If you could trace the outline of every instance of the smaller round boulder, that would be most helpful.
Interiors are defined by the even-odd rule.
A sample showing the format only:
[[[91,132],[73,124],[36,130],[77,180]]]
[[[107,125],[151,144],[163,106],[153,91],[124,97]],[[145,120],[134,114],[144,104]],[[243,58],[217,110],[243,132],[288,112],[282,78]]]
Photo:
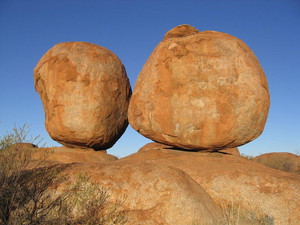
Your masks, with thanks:
[[[103,47],[94,44],[83,42],[67,42],[58,44],[49,50],[40,60],[34,70],[34,77],[35,87],[41,98],[44,106],[45,114],[45,123],[47,131],[52,138],[65,146],[74,147],[92,148],[97,150],[110,148],[117,141],[124,132],[128,124],[127,113],[131,90],[128,78],[124,67],[121,61],[114,53]]]

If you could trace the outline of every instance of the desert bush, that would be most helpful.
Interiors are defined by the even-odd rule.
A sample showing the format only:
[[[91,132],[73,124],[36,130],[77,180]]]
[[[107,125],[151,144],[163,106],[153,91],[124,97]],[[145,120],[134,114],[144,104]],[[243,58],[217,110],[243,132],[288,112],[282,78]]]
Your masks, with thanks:
[[[101,225],[122,224],[126,223],[126,217],[125,212],[120,210],[121,201],[110,203],[108,190],[103,189],[97,184],[91,182],[87,176],[79,176],[75,184],[65,188],[63,192],[57,192],[56,188],[68,179],[62,172],[69,165],[57,165],[49,167],[41,167],[41,162],[32,160],[32,155],[36,149],[16,144],[18,143],[27,142],[28,126],[25,125],[19,129],[14,128],[12,132],[5,135],[0,138],[0,224],[14,225],[15,224],[26,224],[30,225],[41,224],[66,224],[70,225],[81,224],[97,224]],[[34,137],[31,141],[40,139],[38,137]]]
[[[27,142],[32,143],[36,145],[40,145],[44,139],[39,136],[29,136],[30,131],[30,127],[28,124],[24,124],[22,127],[18,128],[15,126],[12,130],[12,131],[0,137],[0,150],[6,149],[8,147],[14,144]]]
[[[18,144],[20,143],[29,141],[32,142],[40,142],[41,140],[39,136],[33,138],[27,139],[29,131],[29,126],[25,124],[24,126],[18,129],[14,128],[12,132],[8,133],[0,138],[0,224],[38,224],[45,216],[51,208],[58,203],[57,199],[50,202],[46,203],[49,199],[46,191],[49,186],[58,181],[57,175],[60,172],[59,169],[50,168],[46,168],[38,170],[34,173],[28,168],[35,169],[41,164],[37,162],[33,163],[31,159],[34,149]]]
[[[57,183],[61,182],[62,179],[58,175],[62,169],[53,167],[51,168],[41,168],[34,170],[17,171],[3,181],[1,182],[0,199],[0,217],[1,224],[57,224],[59,218],[53,218],[49,217],[52,211],[60,208],[64,199],[64,195],[57,196],[56,198],[52,198],[51,194],[48,190],[49,187]]]

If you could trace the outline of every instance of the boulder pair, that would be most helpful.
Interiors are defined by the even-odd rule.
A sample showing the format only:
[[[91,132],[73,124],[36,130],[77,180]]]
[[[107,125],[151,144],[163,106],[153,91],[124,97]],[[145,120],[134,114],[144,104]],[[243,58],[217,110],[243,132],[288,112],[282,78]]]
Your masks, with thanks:
[[[169,31],[151,54],[139,75],[132,95],[129,81],[124,67],[120,60],[114,53],[98,45],[82,42],[70,42],[57,44],[46,53],[39,62],[34,70],[35,86],[43,101],[45,112],[45,123],[48,132],[53,139],[67,146],[89,147],[98,150],[106,149],[112,146],[124,132],[129,122],[131,126],[141,134],[154,141],[180,148],[196,150],[207,149],[219,149],[236,147],[252,141],[262,133],[267,118],[270,100],[266,78],[257,58],[248,46],[242,41],[228,34],[212,31],[199,31],[188,25],[180,25]]]

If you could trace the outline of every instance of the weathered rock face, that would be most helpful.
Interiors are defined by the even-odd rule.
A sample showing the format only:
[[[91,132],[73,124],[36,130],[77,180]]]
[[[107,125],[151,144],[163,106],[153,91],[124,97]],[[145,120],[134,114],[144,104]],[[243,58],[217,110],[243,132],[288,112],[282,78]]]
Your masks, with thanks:
[[[52,138],[66,146],[72,146],[88,147],[96,149],[105,149],[112,146],[124,132],[128,124],[127,113],[131,90],[124,66],[116,55],[110,51],[97,45],[83,42],[67,42],[58,44],[49,50],[41,59],[38,63],[34,71],[34,75],[35,87],[43,102],[45,113],[45,122],[47,131]]]
[[[160,143],[154,142],[153,142],[145,145],[137,151],[140,152],[149,151],[153,151],[157,150],[160,151],[169,150],[173,150],[174,155],[177,151],[179,154],[182,150],[182,152],[188,151],[184,149],[180,149],[173,146],[165,145]],[[215,152],[213,153],[219,152],[227,154],[240,156],[240,154],[238,148],[229,148],[225,149],[215,150],[210,149],[204,150],[198,150],[205,153],[212,152],[210,153]],[[193,150],[196,152],[198,152],[197,150]]]
[[[260,155],[254,158],[253,160],[266,166],[277,169],[289,172],[292,172],[300,175],[300,156],[291,153],[283,152],[277,152],[275,153],[268,153]]]
[[[150,151],[156,150],[160,150],[161,151],[163,149],[173,149],[174,147],[162,144],[160,143],[152,142],[150,143],[149,143],[145,145],[141,148],[137,151],[139,152]]]
[[[255,55],[244,42],[228,34],[212,31],[199,32],[194,28],[188,25],[182,25],[171,30],[166,34],[164,39],[155,49],[144,66],[138,77],[130,103],[128,115],[131,126],[141,134],[157,142],[188,149],[215,149],[236,147],[251,141],[256,138],[262,133],[267,117],[270,102],[266,77]]]
[[[269,222],[265,224],[281,225],[292,224],[299,224],[295,221],[300,221],[300,216],[299,212],[300,204],[300,196],[299,192],[300,182],[300,176],[295,174],[281,171],[269,168],[239,156],[219,153],[206,153],[201,151],[197,152],[181,151],[169,148],[168,146],[152,143],[144,146],[143,150],[124,158],[120,159],[119,162],[128,162],[133,163],[137,162],[144,163],[154,163],[157,165],[166,165],[180,169],[192,177],[198,183],[203,187],[216,203],[220,204],[224,203],[236,207],[240,209],[240,217],[242,217],[242,212],[249,213],[258,218]],[[254,224],[253,222],[248,224]]]
[[[127,196],[121,209],[127,211],[128,225],[156,225],[163,224],[168,225],[207,224],[211,225],[220,224],[223,218],[219,208],[212,200],[210,196],[205,192],[203,188],[182,171],[168,166],[141,162],[121,162],[117,161],[112,163],[81,163],[69,165],[64,172],[71,181],[77,179],[79,174],[88,174],[91,181],[95,182],[108,189],[112,200],[120,198],[120,196]]]
[[[118,159],[115,156],[108,154],[104,151],[95,151],[92,149],[71,148],[65,147],[50,147],[48,148],[36,148],[32,156],[33,161],[34,160],[41,160],[47,165],[59,164],[78,163],[97,163],[115,161]]]
[[[218,151],[226,154],[227,154],[240,156],[240,152],[239,152],[238,148],[229,148],[225,149],[222,149]]]

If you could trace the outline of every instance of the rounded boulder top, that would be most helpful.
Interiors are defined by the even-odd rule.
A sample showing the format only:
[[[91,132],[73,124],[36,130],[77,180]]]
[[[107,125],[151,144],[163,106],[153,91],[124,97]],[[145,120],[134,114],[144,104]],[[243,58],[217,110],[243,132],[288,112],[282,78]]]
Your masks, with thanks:
[[[189,36],[195,34],[197,34],[199,31],[195,28],[189,25],[185,24],[184,25],[180,25],[172,29],[166,33],[163,40],[166,40],[170,38],[177,38]]]
[[[195,28],[188,25],[180,25],[167,32],[162,42],[157,45],[145,64],[137,79],[130,103],[128,112],[129,122],[133,128],[146,137],[160,143],[186,149],[215,149],[234,148],[254,140],[262,133],[267,118],[270,102],[266,77],[257,58],[248,46],[241,40],[228,34],[215,31],[199,31]]]

